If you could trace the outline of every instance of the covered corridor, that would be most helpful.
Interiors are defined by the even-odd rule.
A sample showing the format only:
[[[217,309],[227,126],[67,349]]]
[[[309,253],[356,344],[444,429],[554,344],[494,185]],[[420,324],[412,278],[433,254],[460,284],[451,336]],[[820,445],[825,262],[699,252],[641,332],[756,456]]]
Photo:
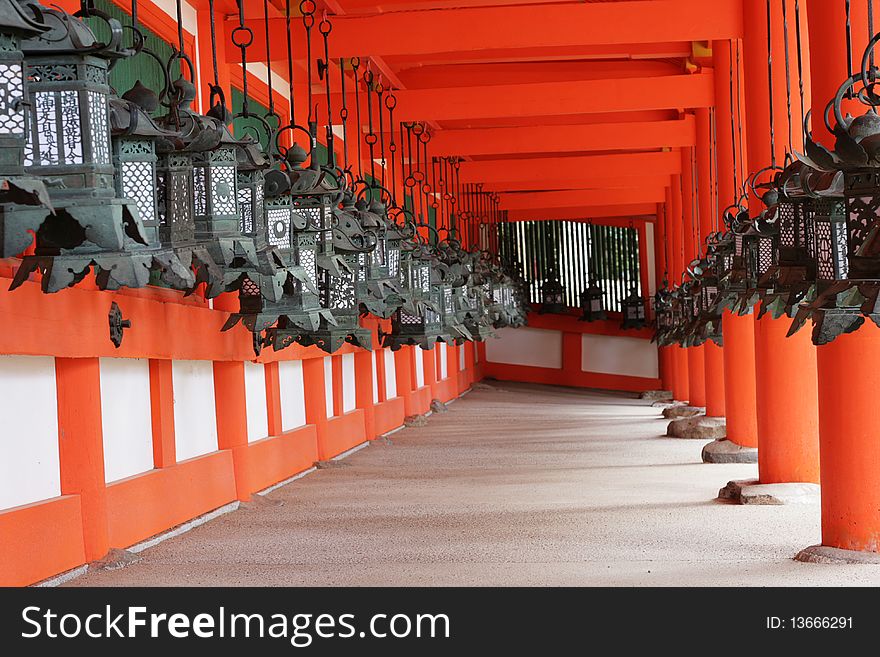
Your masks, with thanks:
[[[315,471],[231,513],[139,554],[140,562],[115,571],[95,571],[69,584],[81,586],[457,586],[487,585],[682,586],[880,585],[880,566],[801,564],[791,559],[802,547],[819,542],[819,505],[739,506],[713,500],[721,480],[755,477],[756,465],[704,465],[699,455],[704,441],[666,439],[659,409],[631,395],[489,381],[449,405],[449,412],[431,415],[426,426],[403,429],[337,462],[339,466]]]

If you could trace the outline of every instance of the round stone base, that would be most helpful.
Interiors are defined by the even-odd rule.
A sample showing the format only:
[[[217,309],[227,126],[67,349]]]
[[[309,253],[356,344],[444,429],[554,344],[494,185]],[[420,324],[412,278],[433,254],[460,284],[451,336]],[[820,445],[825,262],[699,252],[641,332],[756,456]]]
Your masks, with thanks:
[[[667,419],[675,419],[692,417],[705,414],[705,408],[699,407],[694,407],[686,405],[676,405],[664,409],[662,416]]]
[[[643,391],[638,398],[648,401],[654,401],[673,402],[673,395],[672,391],[660,390]]]
[[[791,483],[761,484],[757,479],[731,481],[723,488],[719,492],[718,498],[742,505],[817,505],[820,501],[820,486],[812,483]]]
[[[800,551],[793,559],[803,563],[826,564],[880,565],[880,553],[849,550],[819,545],[815,545]]]
[[[702,459],[704,463],[726,464],[735,463],[757,463],[758,457],[758,452],[757,448],[744,447],[726,439],[720,439],[708,444],[702,449]]]
[[[669,423],[666,436],[684,439],[707,440],[717,440],[726,437],[726,418],[710,417],[702,415],[674,420]]]

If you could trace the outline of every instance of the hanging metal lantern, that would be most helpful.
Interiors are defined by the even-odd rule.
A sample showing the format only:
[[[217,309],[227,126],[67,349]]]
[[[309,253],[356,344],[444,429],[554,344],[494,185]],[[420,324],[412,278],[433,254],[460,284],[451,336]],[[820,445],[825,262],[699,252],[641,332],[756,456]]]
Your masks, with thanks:
[[[559,279],[554,269],[547,272],[547,277],[541,288],[542,303],[538,314],[564,314],[568,311],[564,300],[565,290]]]
[[[197,284],[190,257],[184,263],[174,249],[161,245],[159,204],[160,190],[157,168],[158,159],[157,146],[176,139],[179,135],[160,128],[147,113],[158,106],[158,97],[138,83],[123,99],[112,98],[110,102],[110,117],[117,191],[118,195],[134,202],[144,229],[145,245],[127,236],[126,249],[133,252],[132,261],[140,265],[134,269],[143,278],[139,282],[145,285],[149,282],[161,283],[179,290],[191,290]],[[102,287],[114,289],[114,282],[111,278]]]
[[[655,332],[652,341],[662,347],[668,346],[672,345],[671,336],[674,327],[673,322],[672,294],[668,287],[668,280],[664,280],[662,287],[656,293],[654,297]]]
[[[359,199],[355,206],[363,229],[375,238],[375,247],[371,253],[362,252],[359,256],[360,274],[357,285],[357,296],[361,312],[385,319],[390,318],[396,310],[402,306],[403,300],[398,282],[399,272],[391,273],[389,263],[391,252],[396,249],[393,259],[399,266],[399,234],[388,218],[386,207],[380,200],[376,199],[369,203],[364,199]]]
[[[381,336],[383,347],[399,350],[403,345],[416,345],[430,351],[437,342],[452,342],[453,338],[444,327],[443,304],[445,292],[440,271],[441,263],[433,267],[434,261],[415,226],[409,222],[406,227],[394,232],[398,236],[391,239],[396,243],[394,247],[399,257],[400,286],[404,303],[392,316],[392,332]],[[449,292],[451,300],[451,286]]]
[[[773,252],[773,264],[761,275],[758,285],[762,303],[759,318],[769,311],[775,319],[785,315],[792,315],[796,306],[805,299],[815,280],[816,274],[815,261],[812,256],[813,242],[813,226],[812,215],[813,195],[810,191],[810,179],[815,173],[798,160],[788,165],[777,177],[775,182],[778,192],[778,201],[768,211],[769,219],[775,226],[772,248]]]
[[[121,45],[122,27],[118,21],[104,15],[96,16],[106,23],[111,35],[107,43],[100,42],[87,24],[59,9],[48,9],[36,3],[25,5],[35,19],[49,26],[49,31],[27,37],[22,43],[28,78],[27,90],[30,118],[23,162],[29,173],[52,181],[50,196],[54,214],[49,209],[23,208],[20,212],[21,226],[31,226],[36,236],[35,255],[24,257],[12,287],[22,283],[32,271],[39,270],[43,273],[42,283],[44,292],[55,292],[78,283],[94,268],[99,288],[142,287],[150,278],[144,274],[143,259],[133,257],[127,246],[131,241],[146,246],[148,237],[135,203],[116,194],[109,116],[110,88],[108,82],[109,69],[113,61],[135,54]]]
[[[623,330],[644,328],[646,324],[646,319],[645,300],[640,294],[638,288],[633,288],[630,294],[622,301],[623,321],[621,327]]]
[[[256,283],[243,286],[240,292],[240,314],[231,316],[226,328],[230,328],[240,321],[256,335],[267,332],[266,341],[279,350],[298,342],[303,335],[314,333],[319,329],[322,319],[331,322],[336,321],[329,310],[321,308],[318,289],[317,246],[314,233],[307,230],[309,226],[308,217],[294,210],[294,203],[291,191],[292,183],[290,173],[274,166],[265,173],[265,228],[268,247],[265,251],[267,258],[273,261],[282,290],[281,297],[276,301],[266,299]],[[290,153],[292,161],[301,163],[305,158],[304,153]],[[290,150],[301,149],[296,145]]]
[[[588,287],[580,294],[580,301],[582,314],[578,321],[592,322],[607,319],[607,314],[604,307],[604,292],[595,279],[591,279]]]
[[[338,191],[329,215],[331,230],[329,236],[325,229],[323,233],[323,251],[318,257],[321,280],[318,287],[321,294],[322,307],[330,309],[335,322],[324,321],[319,330],[302,338],[300,342],[307,345],[314,344],[332,354],[347,342],[367,349],[371,349],[372,343],[371,331],[360,327],[360,309],[357,296],[357,284],[365,282],[365,269],[361,267],[362,257],[370,255],[376,243],[375,236],[365,232],[361,225],[353,203],[349,203],[340,208],[336,205],[340,196],[345,199],[345,191],[337,187]],[[328,173],[325,179],[332,190],[334,182]],[[312,220],[319,215],[312,213]],[[324,199],[330,200],[325,194]]]
[[[35,38],[50,29],[35,16],[31,16],[13,0],[0,0],[0,59],[0,144],[0,253],[0,257],[18,256],[29,247],[33,239],[32,231],[40,227],[31,222],[42,215],[24,215],[16,213],[17,205],[42,206],[52,211],[51,199],[41,179],[25,176],[23,162],[27,137],[31,132],[33,118],[26,109],[29,96],[24,68],[24,54],[21,49],[21,38]]]

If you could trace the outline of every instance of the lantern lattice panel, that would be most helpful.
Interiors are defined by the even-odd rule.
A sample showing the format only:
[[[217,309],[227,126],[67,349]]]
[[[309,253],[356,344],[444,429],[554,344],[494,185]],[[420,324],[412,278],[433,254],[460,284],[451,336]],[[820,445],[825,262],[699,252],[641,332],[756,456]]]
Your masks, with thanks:
[[[194,206],[195,214],[201,216],[206,214],[207,210],[207,196],[206,171],[202,168],[195,168],[193,174],[193,186]]]
[[[864,242],[872,228],[880,221],[878,214],[878,208],[880,208],[880,197],[864,196],[849,199],[848,215],[847,220],[851,252],[855,253]]]
[[[252,234],[254,230],[253,198],[254,190],[250,188],[240,188],[238,191],[239,215],[240,213],[239,225],[240,231],[244,234]]]
[[[234,195],[236,187],[236,181],[235,168],[232,166],[220,166],[212,170],[212,191],[215,201],[215,205],[213,209],[215,215],[234,215],[237,211]]]
[[[146,223],[156,221],[156,212],[153,195],[155,183],[154,167],[148,162],[123,162],[121,166],[122,172],[122,188],[123,196],[133,201],[138,209],[142,221]]]
[[[271,209],[268,211],[269,235],[269,242],[271,246],[283,249],[289,249],[291,245],[291,218],[289,209],[285,208],[283,209]]]
[[[388,264],[389,274],[392,278],[398,276],[400,269],[400,253],[399,249],[391,248],[388,253]]]
[[[24,94],[23,79],[23,70],[21,65],[17,63],[0,63],[0,135],[23,135],[25,130],[25,115],[20,102]]]
[[[93,146],[92,156],[94,164],[103,165],[111,163],[111,158],[109,138],[109,122],[107,105],[104,95],[94,91],[89,91],[89,117]]]

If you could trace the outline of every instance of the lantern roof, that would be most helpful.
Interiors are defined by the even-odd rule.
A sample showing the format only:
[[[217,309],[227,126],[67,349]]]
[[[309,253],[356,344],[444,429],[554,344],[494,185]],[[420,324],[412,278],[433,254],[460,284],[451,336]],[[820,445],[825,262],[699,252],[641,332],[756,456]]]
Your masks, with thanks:
[[[0,0],[0,30],[6,32],[10,31],[25,37],[32,36],[37,36],[49,30],[49,26],[37,20],[35,15],[29,15],[25,10],[20,3],[13,0]]]
[[[22,44],[22,51],[27,55],[86,55],[90,54],[111,59],[117,59],[129,56],[134,53],[123,46],[123,30],[118,20],[108,16],[97,14],[93,15],[107,23],[110,29],[110,38],[106,43],[100,41],[89,25],[82,20],[57,7],[48,8],[33,0],[22,0],[19,5],[20,10],[26,8],[33,16],[23,15],[27,31],[23,32],[25,37]],[[10,10],[6,15],[8,20],[19,22],[21,12],[18,17]],[[15,4],[6,0],[0,7]]]

